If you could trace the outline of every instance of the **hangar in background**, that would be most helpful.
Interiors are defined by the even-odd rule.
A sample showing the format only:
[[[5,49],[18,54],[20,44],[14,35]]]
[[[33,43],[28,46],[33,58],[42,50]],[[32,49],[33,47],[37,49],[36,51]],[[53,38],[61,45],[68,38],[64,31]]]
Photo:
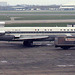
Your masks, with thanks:
[[[75,2],[69,2],[69,3],[61,5],[59,9],[62,10],[75,10]]]

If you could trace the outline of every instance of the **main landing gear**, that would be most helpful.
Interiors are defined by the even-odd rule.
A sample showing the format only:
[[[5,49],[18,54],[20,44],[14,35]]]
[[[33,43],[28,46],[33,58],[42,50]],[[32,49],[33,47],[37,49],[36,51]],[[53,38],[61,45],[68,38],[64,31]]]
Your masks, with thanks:
[[[23,45],[29,47],[33,45],[33,41],[31,40],[25,40],[23,43]]]

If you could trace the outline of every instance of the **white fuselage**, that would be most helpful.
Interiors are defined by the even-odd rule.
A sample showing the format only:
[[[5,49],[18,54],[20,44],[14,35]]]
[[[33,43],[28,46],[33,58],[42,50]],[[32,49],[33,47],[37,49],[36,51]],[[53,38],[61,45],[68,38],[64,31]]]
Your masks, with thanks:
[[[1,26],[0,31],[5,31],[7,35],[13,35],[17,36],[24,35],[60,35],[67,34],[71,34],[75,35],[75,27],[2,27]]]

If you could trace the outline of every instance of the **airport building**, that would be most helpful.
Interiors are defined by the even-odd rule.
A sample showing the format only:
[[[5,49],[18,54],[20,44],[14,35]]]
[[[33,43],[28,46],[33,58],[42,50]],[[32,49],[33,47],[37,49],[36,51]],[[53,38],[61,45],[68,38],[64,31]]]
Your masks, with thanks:
[[[9,10],[10,10],[14,11],[12,10],[17,11],[22,11],[29,10],[34,11],[34,10],[38,11],[43,10],[55,11],[59,11],[58,10],[60,11],[69,10],[75,10],[75,2],[70,2],[66,4],[60,5],[47,5],[49,6],[42,5],[44,6],[40,5],[42,6],[38,5],[28,5],[24,4],[13,6],[7,4],[9,3],[5,2],[0,2],[0,10],[3,10],[1,11],[6,10],[4,11]]]
[[[0,6],[7,6],[7,2],[0,2]]]
[[[69,2],[69,3],[61,5],[59,9],[62,10],[75,10],[75,2]]]

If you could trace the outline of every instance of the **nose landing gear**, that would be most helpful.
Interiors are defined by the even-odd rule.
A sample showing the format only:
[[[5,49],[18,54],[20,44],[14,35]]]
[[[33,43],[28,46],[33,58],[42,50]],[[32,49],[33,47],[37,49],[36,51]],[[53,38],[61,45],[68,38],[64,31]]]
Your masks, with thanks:
[[[23,45],[29,47],[33,45],[33,41],[31,40],[27,40],[23,42]]]

